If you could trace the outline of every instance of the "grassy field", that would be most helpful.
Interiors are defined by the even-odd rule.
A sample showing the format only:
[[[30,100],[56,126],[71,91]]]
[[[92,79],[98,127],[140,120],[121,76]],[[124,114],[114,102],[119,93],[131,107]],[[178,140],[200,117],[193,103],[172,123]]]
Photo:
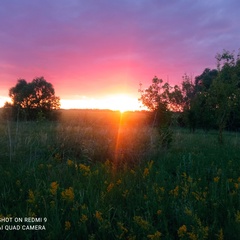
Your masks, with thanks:
[[[240,233],[240,137],[239,133],[224,133],[225,145],[219,146],[217,140],[217,132],[210,132],[206,133],[199,130],[194,135],[183,129],[174,129],[174,140],[170,149],[163,149],[159,144],[157,132],[147,125],[148,119],[146,113],[125,113],[101,111],[64,110],[60,122],[0,122],[0,173],[1,177],[0,182],[1,193],[0,198],[0,239],[116,239],[219,239],[239,239]],[[33,228],[39,230],[27,230]]]

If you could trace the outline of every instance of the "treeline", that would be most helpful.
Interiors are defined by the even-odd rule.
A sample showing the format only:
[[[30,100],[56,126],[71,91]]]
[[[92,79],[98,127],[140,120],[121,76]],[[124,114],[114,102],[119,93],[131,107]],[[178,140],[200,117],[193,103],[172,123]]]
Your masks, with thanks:
[[[189,127],[194,132],[196,128],[201,128],[205,130],[214,129],[219,129],[219,141],[222,142],[222,133],[224,129],[236,131],[240,129],[240,54],[239,52],[235,58],[235,53],[224,50],[221,54],[216,55],[217,64],[216,69],[212,69],[206,68],[201,75],[197,76],[193,80],[189,75],[184,75],[181,85],[172,86],[168,83],[164,83],[161,79],[154,77],[150,86],[144,90],[140,89],[141,95],[140,101],[153,112],[153,122],[161,128],[169,127],[173,122],[173,118],[180,126]]]

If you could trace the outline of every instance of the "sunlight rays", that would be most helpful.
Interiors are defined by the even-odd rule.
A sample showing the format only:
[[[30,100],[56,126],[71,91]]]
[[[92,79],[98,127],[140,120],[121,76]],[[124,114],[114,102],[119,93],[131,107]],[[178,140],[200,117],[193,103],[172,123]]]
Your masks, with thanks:
[[[118,127],[117,131],[116,142],[114,154],[114,167],[116,167],[117,169],[117,167],[121,162],[121,157],[122,153],[121,152],[122,136],[122,132],[123,118],[123,113],[120,113]]]

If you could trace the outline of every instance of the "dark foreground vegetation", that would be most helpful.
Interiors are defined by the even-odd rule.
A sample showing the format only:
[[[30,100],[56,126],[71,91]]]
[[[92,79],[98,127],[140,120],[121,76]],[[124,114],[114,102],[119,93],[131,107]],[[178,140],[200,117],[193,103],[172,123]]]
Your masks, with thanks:
[[[195,133],[172,126],[171,146],[164,145],[159,131],[148,123],[148,113],[142,112],[120,114],[120,112],[102,111],[64,110],[59,121],[10,121],[2,120],[0,124],[0,176],[0,186],[1,190],[0,201],[0,239],[150,239],[240,239],[240,136],[238,132],[222,132],[226,143],[220,146],[217,139],[218,132],[214,130],[206,131],[196,129]],[[17,218],[26,218],[38,222],[17,222]],[[26,230],[27,226],[35,227],[39,230]],[[9,230],[13,228],[19,226],[21,230]],[[3,222],[12,217],[13,222]]]

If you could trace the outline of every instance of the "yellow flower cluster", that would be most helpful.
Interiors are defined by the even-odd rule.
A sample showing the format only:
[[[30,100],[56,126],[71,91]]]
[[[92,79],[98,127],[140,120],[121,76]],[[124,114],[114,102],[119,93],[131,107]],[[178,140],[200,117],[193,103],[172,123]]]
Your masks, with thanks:
[[[162,214],[162,210],[157,210],[157,215],[161,215]]]
[[[179,192],[179,186],[176,186],[174,189],[169,192],[170,194],[176,197],[178,196]]]
[[[219,234],[217,236],[217,240],[224,240],[224,236],[223,231],[224,230],[220,229]]]
[[[84,223],[88,220],[88,217],[84,214],[83,213],[80,219],[81,222]]]
[[[140,216],[134,216],[134,218],[133,218],[135,223],[141,227],[142,228],[146,230],[149,228],[149,223]]]
[[[120,178],[116,183],[117,187],[118,186],[122,183],[122,180]]]
[[[214,179],[213,179],[215,183],[218,183],[220,178],[221,177],[216,176],[218,177],[214,177]]]
[[[121,235],[118,236],[117,235],[118,239],[123,239],[125,234],[128,233],[128,230],[125,226],[124,228],[124,224],[122,222],[118,222],[117,225],[118,227],[121,231]]]
[[[70,221],[65,221],[65,230],[70,230],[71,226],[71,225]]]
[[[90,172],[90,166],[87,166],[83,164],[79,164],[80,171],[82,172],[84,176],[87,176]]]
[[[111,168],[111,161],[110,163],[109,159],[107,159],[104,164],[106,166],[104,167]]]
[[[63,190],[65,191],[62,191],[61,195],[63,199],[69,201],[73,201],[74,199],[74,192],[72,187],[68,187],[70,188]]]
[[[74,165],[74,162],[72,160],[68,159],[67,161],[67,165],[70,167]]]
[[[178,234],[179,238],[183,238],[187,232],[187,229],[186,225],[182,225],[178,230]]]
[[[235,218],[237,223],[240,223],[240,212],[239,209],[235,215]]]
[[[29,190],[28,193],[28,198],[27,202],[32,203],[36,202],[35,201],[35,196],[33,191],[31,190]]]
[[[160,238],[162,234],[158,231],[155,232],[155,233],[151,235],[147,235],[148,238],[153,240],[157,240],[160,239]]]
[[[151,161],[148,163],[148,167],[145,168],[143,173],[143,177],[146,178],[149,174],[153,164],[153,161]]]
[[[54,157],[54,158],[56,161],[57,162],[61,162],[62,160],[62,158],[60,154],[58,153],[56,153]]]
[[[50,185],[50,191],[52,195],[56,195],[56,194],[59,184],[55,181],[56,182],[52,182]]]
[[[102,221],[103,220],[102,215],[103,214],[99,211],[96,211],[95,216],[97,220]]]
[[[122,195],[125,199],[128,195],[129,193],[129,190],[125,190]]]
[[[149,174],[149,169],[147,168],[145,168],[143,173],[143,177],[146,178]]]
[[[114,183],[110,183],[107,188],[107,192],[109,192],[113,189],[114,185]]]

